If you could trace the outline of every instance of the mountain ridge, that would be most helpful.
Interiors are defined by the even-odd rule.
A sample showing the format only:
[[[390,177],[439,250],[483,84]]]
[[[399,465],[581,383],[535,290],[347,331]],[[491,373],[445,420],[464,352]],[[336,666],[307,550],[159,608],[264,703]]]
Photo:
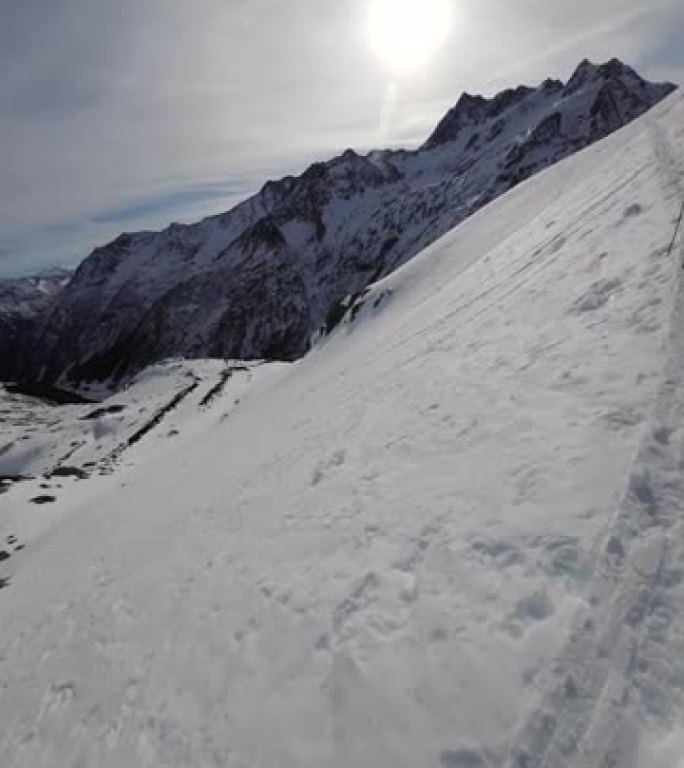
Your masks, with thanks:
[[[8,380],[16,369],[20,343],[27,337],[71,278],[73,270],[58,267],[47,269],[28,277],[0,279],[0,380]]]
[[[23,380],[75,388],[90,381],[121,382],[145,366],[169,356],[294,360],[306,353],[316,332],[328,329],[340,303],[398,267],[480,208],[537,172],[604,137],[633,120],[674,90],[675,85],[649,83],[615,58],[602,66],[583,61],[566,84],[548,79],[535,89],[524,85],[506,90],[491,99],[464,93],[419,150],[378,150],[362,156],[350,149],[327,162],[315,162],[300,175],[267,182],[257,194],[229,211],[191,225],[174,224],[160,232],[126,233],[89,255],[47,312],[40,327],[32,326],[17,368]]]

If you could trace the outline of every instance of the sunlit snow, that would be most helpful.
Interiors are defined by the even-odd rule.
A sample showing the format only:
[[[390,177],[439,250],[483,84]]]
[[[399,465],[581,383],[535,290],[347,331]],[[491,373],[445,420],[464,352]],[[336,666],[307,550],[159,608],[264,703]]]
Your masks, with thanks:
[[[4,394],[0,475],[35,477],[6,484],[0,498],[0,548],[9,555],[0,567],[0,701],[0,764],[3,768],[151,766],[261,768],[447,768],[651,766],[675,753],[684,713],[684,306],[681,237],[670,248],[684,193],[684,101],[676,94],[627,128],[519,186],[462,224],[365,294],[334,333],[297,364],[251,365],[228,373],[225,362],[169,363],[143,373],[129,388],[98,404],[55,408]],[[59,465],[82,469],[89,477],[53,475]],[[138,441],[129,439],[159,416]]]

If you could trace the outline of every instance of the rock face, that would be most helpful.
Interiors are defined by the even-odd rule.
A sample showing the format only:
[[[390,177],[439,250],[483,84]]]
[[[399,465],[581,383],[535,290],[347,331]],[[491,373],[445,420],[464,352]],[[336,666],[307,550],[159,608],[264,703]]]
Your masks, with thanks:
[[[17,370],[21,350],[24,342],[29,342],[38,325],[49,311],[57,297],[71,277],[72,271],[57,269],[42,273],[34,277],[0,280],[0,380],[7,381],[12,379]]]
[[[307,352],[313,334],[334,322],[340,302],[396,268],[478,209],[531,175],[598,140],[636,118],[674,90],[674,85],[647,83],[630,68],[615,60],[601,66],[583,61],[567,84],[549,79],[537,88],[521,87],[505,91],[492,99],[464,94],[422,147],[415,151],[376,151],[362,157],[351,150],[328,162],[314,164],[300,176],[267,183],[257,195],[228,212],[191,226],[173,225],[159,233],[124,234],[86,259],[45,317],[19,367],[26,381],[72,387],[96,380],[122,380],[144,366],[169,356],[294,359]]]

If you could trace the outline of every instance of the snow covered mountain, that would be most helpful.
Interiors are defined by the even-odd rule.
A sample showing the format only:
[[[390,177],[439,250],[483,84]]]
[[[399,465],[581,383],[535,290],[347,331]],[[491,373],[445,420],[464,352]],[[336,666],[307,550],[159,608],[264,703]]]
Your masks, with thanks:
[[[630,68],[615,60],[601,66],[583,62],[567,84],[548,80],[539,87],[508,90],[491,99],[464,95],[419,151],[375,151],[363,157],[350,150],[329,162],[313,164],[302,176],[267,183],[259,194],[228,212],[191,226],[173,225],[161,233],[126,234],[87,257],[45,321],[21,364],[23,379],[68,387],[81,386],[94,380],[125,378],[148,364],[170,356],[293,360],[308,351],[313,334],[331,328],[344,312],[344,300],[389,273],[474,212],[531,175],[603,137],[645,112],[673,90],[672,84],[648,84]]]
[[[288,768],[681,768],[684,745],[684,242],[681,219],[684,196],[684,98],[676,93],[633,124],[518,186],[464,222],[358,298],[332,333],[300,361],[229,371],[216,362],[178,362],[146,371],[103,404],[63,406],[38,423],[29,414],[47,406],[14,400],[1,414],[9,444],[0,447],[0,473],[35,477],[0,485],[0,766],[7,768],[122,766]]]
[[[0,279],[0,381],[11,379],[17,369],[20,344],[28,340],[35,329],[35,325],[43,320],[58,295],[71,278],[73,271],[64,269],[51,269],[33,277],[13,279]]]

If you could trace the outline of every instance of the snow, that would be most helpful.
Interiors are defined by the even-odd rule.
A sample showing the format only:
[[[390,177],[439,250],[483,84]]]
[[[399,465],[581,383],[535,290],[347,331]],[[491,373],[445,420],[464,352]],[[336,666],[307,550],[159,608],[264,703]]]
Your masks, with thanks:
[[[0,498],[0,538],[26,545],[0,565],[8,584],[0,592],[0,762],[4,768],[151,766],[265,768],[432,766],[439,768],[597,768],[601,766],[678,768],[684,718],[684,485],[681,477],[684,413],[684,308],[681,235],[669,251],[683,196],[684,100],[677,94],[623,131],[513,189],[369,290],[334,333],[297,364],[257,365],[234,373],[205,406],[200,403],[220,381],[225,365],[215,362],[169,363],[141,375],[129,388],[96,406],[67,406],[42,415],[56,432],[21,440],[33,423],[10,426],[13,442],[35,446],[24,454],[0,452],[12,474],[45,473],[61,455],[57,449],[95,428],[79,418],[89,409],[117,404],[126,409],[94,420],[100,430],[68,461],[103,468],[84,480],[60,477],[54,504],[29,505],[45,478],[15,483]],[[187,393],[138,441],[107,463],[105,458],[154,414]],[[129,418],[143,402],[149,411]]]
[[[138,466],[150,453],[159,461],[171,450],[175,441],[182,440],[184,445],[196,435],[203,435],[216,416],[217,400],[221,405],[220,419],[225,419],[247,393],[256,391],[263,381],[271,381],[285,365],[211,360],[190,362],[174,360],[148,368],[130,381],[125,390],[110,396],[104,402],[56,407],[43,401],[4,390],[0,414],[3,424],[2,443],[0,447],[0,477],[13,492],[13,505],[2,518],[0,532],[11,530],[19,546],[51,527],[61,518],[53,512],[70,506],[59,501],[64,491],[85,480],[92,486],[98,478]],[[39,495],[55,497],[54,507],[40,507],[27,519],[24,506]]]

